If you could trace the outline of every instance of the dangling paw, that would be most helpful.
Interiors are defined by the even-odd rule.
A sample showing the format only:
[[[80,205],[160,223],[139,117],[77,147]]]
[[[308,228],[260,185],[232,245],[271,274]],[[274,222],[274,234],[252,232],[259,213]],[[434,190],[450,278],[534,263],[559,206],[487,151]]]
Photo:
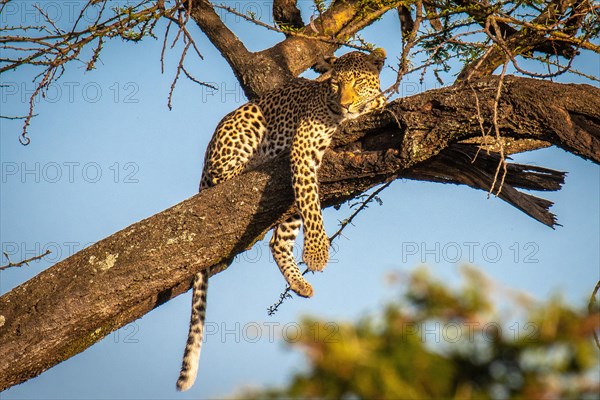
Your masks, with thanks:
[[[306,237],[305,240],[303,254],[303,260],[311,271],[322,271],[325,267],[329,258],[329,240],[323,231],[323,234],[315,238]]]

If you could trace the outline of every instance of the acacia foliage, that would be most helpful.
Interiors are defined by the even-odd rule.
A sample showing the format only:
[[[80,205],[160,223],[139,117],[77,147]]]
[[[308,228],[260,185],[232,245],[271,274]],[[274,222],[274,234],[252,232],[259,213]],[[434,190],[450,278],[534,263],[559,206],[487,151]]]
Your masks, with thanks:
[[[24,24],[19,20],[2,28],[0,39],[0,74],[29,67],[36,85],[23,116],[1,116],[5,118],[23,119],[21,143],[29,143],[28,128],[35,111],[36,96],[44,95],[55,81],[59,80],[67,68],[85,66],[86,70],[96,69],[107,42],[117,39],[127,42],[155,39],[164,42],[160,58],[164,70],[165,54],[181,42],[178,66],[172,78],[169,107],[178,78],[186,77],[199,85],[208,85],[202,72],[192,73],[185,58],[193,52],[200,60],[205,43],[200,43],[192,28],[195,23],[229,63],[248,97],[252,98],[276,87],[318,63],[320,59],[341,47],[370,50],[378,44],[366,42],[360,35],[361,30],[377,21],[388,12],[396,12],[402,29],[397,38],[402,44],[401,54],[388,54],[397,75],[396,81],[386,92],[390,94],[397,93],[402,79],[413,72],[422,79],[430,72],[443,84],[491,75],[499,66],[511,64],[520,74],[538,78],[551,78],[568,72],[583,75],[590,80],[598,80],[597,76],[585,75],[573,68],[573,61],[583,52],[600,53],[599,37],[600,33],[599,4],[590,0],[343,0],[317,0],[299,5],[296,0],[277,0],[260,3],[267,6],[259,16],[240,2],[222,3],[205,0],[147,0],[116,2],[105,0],[88,0],[76,8],[73,21],[54,21],[41,2],[30,5],[38,12],[34,24]],[[248,21],[285,38],[274,46],[257,52],[247,50],[252,38],[237,37],[225,23],[227,15]],[[0,13],[10,17],[18,6],[19,0],[1,0]]]
[[[462,271],[463,283],[461,288],[451,287],[430,274],[425,267],[418,268],[408,275],[390,275],[391,280],[401,286],[400,295],[380,312],[371,314],[355,322],[331,322],[312,317],[305,318],[298,330],[305,334],[288,343],[293,351],[303,351],[308,361],[308,369],[293,376],[284,388],[243,392],[249,398],[354,398],[358,399],[395,398],[409,399],[442,398],[478,399],[561,398],[566,399],[595,398],[600,392],[600,381],[595,373],[600,365],[600,350],[595,348],[592,333],[600,318],[600,310],[597,304],[588,311],[567,305],[558,294],[546,301],[538,301],[523,292],[504,289],[472,266],[463,266]],[[498,308],[498,304],[510,304],[510,308]]]

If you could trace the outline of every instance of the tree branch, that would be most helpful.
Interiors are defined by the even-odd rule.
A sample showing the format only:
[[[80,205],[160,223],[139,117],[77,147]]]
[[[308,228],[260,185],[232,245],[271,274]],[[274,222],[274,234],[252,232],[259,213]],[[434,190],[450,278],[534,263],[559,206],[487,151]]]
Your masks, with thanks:
[[[456,4],[465,8],[467,13],[477,21],[482,27],[485,26],[487,18],[497,11],[496,6],[492,5],[486,0],[457,0]],[[575,49],[568,43],[553,43],[550,39],[545,39],[543,42],[533,48],[533,51],[541,52],[552,55],[557,55],[557,54],[570,59],[576,55]],[[507,22],[499,22],[498,24],[503,38],[508,38],[518,33],[518,30],[514,28]]]
[[[171,208],[128,227],[58,263],[27,282],[0,297],[0,347],[3,353],[0,368],[0,390],[24,381],[83,350],[114,330],[142,316],[157,306],[189,289],[192,277],[199,271],[213,267],[251,246],[276,222],[292,211],[293,197],[287,158],[283,157],[264,165],[260,168],[205,191]],[[473,82],[473,86],[457,86],[431,91],[391,103],[386,110],[348,123],[336,138],[334,147],[327,152],[320,174],[322,205],[328,206],[342,202],[380,183],[402,177],[440,181],[446,177],[454,183],[464,183],[479,187],[492,183],[481,171],[487,171],[483,157],[472,176],[466,163],[454,172],[442,171],[436,161],[460,141],[479,136],[481,131],[473,100],[473,89],[479,98],[483,127],[490,128],[498,78],[489,77]],[[600,89],[585,85],[567,85],[522,78],[505,77],[503,96],[499,105],[499,128],[504,138],[536,139],[555,144],[595,162],[600,162]],[[561,175],[530,167],[518,166],[509,170],[505,185],[555,191],[560,185]],[[511,194],[505,187],[503,192],[511,202],[539,220],[545,217],[543,200]],[[521,170],[528,168],[535,173],[523,175]],[[542,213],[538,219],[532,210]]]
[[[277,77],[285,81],[293,78],[286,69],[272,59],[257,56],[249,51],[235,34],[225,25],[208,0],[193,0],[190,15],[200,28],[207,36],[213,45],[219,50],[221,54],[229,64],[248,98],[253,98],[261,93],[260,85],[255,80],[253,72],[259,69],[259,65],[267,71]]]
[[[297,0],[273,0],[273,16],[275,21],[280,28],[287,28],[298,29],[303,28],[305,24],[302,20],[300,10],[296,7]]]
[[[191,16],[218,49],[231,66],[247,97],[251,99],[283,84],[317,63],[322,56],[331,54],[357,32],[375,21],[388,11],[402,2],[391,2],[372,8],[358,0],[335,1],[329,8],[313,21],[296,32],[291,32],[287,38],[271,48],[253,53],[249,52],[238,38],[230,31],[219,17],[208,0],[193,0]]]
[[[528,75],[527,71],[521,71],[516,63],[515,56],[522,55],[528,56],[534,51],[540,51],[550,54],[559,54],[571,60],[580,48],[588,48],[593,51],[598,51],[598,48],[587,41],[574,37],[574,33],[581,28],[583,18],[579,18],[591,9],[587,0],[554,0],[548,3],[545,9],[535,18],[529,22],[514,18],[508,18],[495,14],[485,1],[467,0],[460,0],[458,4],[466,5],[468,14],[485,27],[486,34],[495,44],[484,55],[465,66],[456,79],[463,80],[489,75],[509,57],[515,67],[523,73]],[[569,7],[575,15],[567,17],[564,13]],[[521,25],[521,30],[514,29],[509,23]],[[562,30],[567,30],[571,34],[565,34]],[[569,63],[565,70],[571,68]]]
[[[7,258],[8,262],[9,263],[3,266],[0,266],[0,271],[13,267],[21,267],[25,265],[29,266],[29,262],[39,260],[48,255],[52,253],[51,252],[48,248],[43,254],[40,254],[18,262],[11,262],[9,258],[7,253],[3,253],[3,255]]]
[[[564,183],[565,173],[538,167],[517,164],[507,163],[507,174],[502,186],[494,180],[498,165],[503,159],[500,153],[479,153],[476,146],[464,144],[453,144],[443,151],[437,156],[417,166],[402,174],[405,178],[445,183],[462,184],[489,192],[498,193],[498,197],[542,223],[553,228],[557,225],[556,216],[548,210],[554,203],[517,190],[516,188],[541,191],[554,190],[559,190]]]

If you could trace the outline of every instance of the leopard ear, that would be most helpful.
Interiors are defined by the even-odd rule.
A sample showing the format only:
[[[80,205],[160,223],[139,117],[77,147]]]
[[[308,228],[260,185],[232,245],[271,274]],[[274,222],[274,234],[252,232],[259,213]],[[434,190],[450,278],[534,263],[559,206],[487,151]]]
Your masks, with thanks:
[[[328,63],[329,65],[333,66],[333,65],[337,59],[337,57],[333,55],[329,55],[324,57],[324,61]]]
[[[384,49],[382,48],[377,48],[373,50],[372,49],[370,56],[372,64],[377,68],[380,73],[384,65],[386,57],[386,53]]]
[[[319,61],[313,66],[313,70],[316,72],[323,74],[330,71],[333,67],[334,62],[335,64],[336,57],[332,55],[328,56],[325,56],[319,59]]]

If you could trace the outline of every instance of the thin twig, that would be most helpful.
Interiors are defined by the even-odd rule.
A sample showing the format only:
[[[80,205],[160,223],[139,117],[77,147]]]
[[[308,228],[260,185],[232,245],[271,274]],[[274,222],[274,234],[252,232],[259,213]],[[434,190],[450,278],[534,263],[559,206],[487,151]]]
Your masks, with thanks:
[[[13,120],[20,120],[28,118],[28,116],[6,116],[0,115],[1,120],[2,119]],[[35,114],[30,117],[35,117],[39,115],[37,114]]]
[[[215,86],[205,82],[200,81],[194,77],[187,71],[183,65],[182,66],[181,68],[184,73],[188,79],[199,85],[211,88],[212,89],[217,90],[219,89]]]
[[[3,266],[0,267],[0,271],[7,269],[11,267],[20,267],[24,265],[28,266],[30,262],[41,259],[42,258],[52,253],[51,252],[48,248],[43,254],[32,257],[28,259],[26,259],[16,263],[11,262],[7,253],[3,251],[3,254],[9,262],[7,265]]]
[[[28,115],[24,119],[22,130],[19,140],[23,145],[29,144],[28,129],[34,115],[35,99],[39,94],[43,95],[51,83],[60,78],[65,70],[65,65],[71,61],[80,61],[85,64],[88,70],[93,68],[100,55],[104,39],[117,37],[137,41],[146,35],[153,35],[152,32],[159,18],[169,16],[177,12],[179,2],[173,7],[167,10],[160,9],[158,3],[147,0],[141,0],[135,5],[124,8],[115,8],[113,16],[104,19],[103,15],[108,1],[89,0],[83,7],[71,28],[67,31],[62,31],[41,7],[34,6],[46,25],[42,27],[21,26],[17,27],[7,27],[6,31],[11,32],[23,31],[23,34],[7,35],[0,37],[1,48],[20,52],[21,57],[0,56],[0,73],[15,69],[26,64],[46,67],[34,79],[36,86],[29,98],[29,104]],[[100,4],[96,21],[84,29],[78,30],[78,25],[88,7]],[[97,45],[93,51],[91,59],[87,62],[79,58],[84,48],[92,43],[98,38]],[[45,33],[42,37],[36,37],[34,30]],[[139,34],[131,35],[133,29],[139,29]],[[185,29],[184,34],[190,35]]]
[[[160,55],[161,73],[162,75],[164,72],[164,57],[167,45],[168,37],[170,29],[172,22],[170,19],[166,27],[163,43]]]
[[[503,172],[500,185],[495,196],[499,196],[501,192],[507,172],[507,167],[505,158],[504,145],[501,139],[498,121],[498,107],[502,91],[504,79],[507,68],[508,60],[505,60],[501,74],[499,78],[498,86],[493,108],[493,124],[495,132],[497,144],[498,144],[499,148],[500,161],[496,170],[492,184],[488,193],[488,199],[490,194],[492,194],[495,187],[500,170],[500,168],[503,168]]]
[[[329,239],[330,243],[338,237],[346,227],[347,225],[351,224],[355,217],[363,210],[369,206],[367,205],[371,202],[384,190],[391,185],[391,181],[384,184],[368,196],[368,198],[360,203],[360,206],[346,219],[340,222],[340,227]]]
[[[585,78],[593,81],[600,82],[600,78],[598,76],[594,76],[589,74],[586,74],[572,67],[570,62],[566,67],[561,64],[542,57],[536,56],[523,56],[526,58],[532,59],[543,63],[557,67],[561,70],[566,70],[563,72],[574,74]]]
[[[398,67],[395,83],[383,92],[384,94],[388,93],[387,97],[388,99],[395,93],[399,93],[399,89],[401,81],[409,69],[410,63],[409,56],[412,49],[420,39],[417,36],[419,30],[423,19],[421,8],[423,3],[419,0],[416,4],[416,17],[413,24],[412,31],[407,35],[406,40],[402,44],[402,51]]]
[[[178,66],[177,65],[176,73],[171,85],[168,97],[168,103],[167,103],[169,110],[172,110],[172,97],[180,74],[183,68],[183,62],[184,62],[187,51],[191,45],[189,41],[184,48],[181,55]]]
[[[278,301],[271,306],[267,308],[268,315],[271,316],[275,314],[278,310],[279,306],[286,300],[292,298],[292,296],[290,293],[291,289],[288,285],[285,290],[281,293],[279,298]]]
[[[485,146],[488,146],[489,130],[486,134],[483,124],[484,120],[481,114],[479,99],[478,95],[473,86],[471,84],[470,87],[474,95],[478,121],[482,135],[482,138]],[[481,148],[481,144],[477,149],[477,150],[471,162],[471,164],[475,162],[482,147]],[[489,153],[489,147],[488,149],[488,155]]]

